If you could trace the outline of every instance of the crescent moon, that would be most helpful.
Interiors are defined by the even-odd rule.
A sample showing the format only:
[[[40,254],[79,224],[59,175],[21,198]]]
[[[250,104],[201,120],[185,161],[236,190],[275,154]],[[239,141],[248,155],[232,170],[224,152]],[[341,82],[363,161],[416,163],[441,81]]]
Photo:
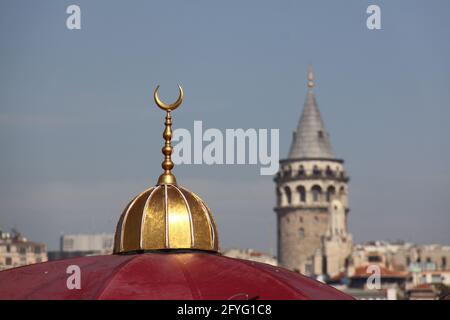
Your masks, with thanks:
[[[178,84],[179,92],[179,96],[177,100],[173,103],[171,104],[167,104],[160,100],[158,96],[158,93],[159,85],[155,88],[154,95],[154,100],[158,107],[165,111],[169,112],[174,110],[180,106],[183,101],[184,95],[182,87]]]

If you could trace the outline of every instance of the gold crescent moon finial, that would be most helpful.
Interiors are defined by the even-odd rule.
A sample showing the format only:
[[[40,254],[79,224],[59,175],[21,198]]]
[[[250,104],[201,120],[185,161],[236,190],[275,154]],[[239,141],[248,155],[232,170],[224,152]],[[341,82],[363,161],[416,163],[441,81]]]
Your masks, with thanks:
[[[165,111],[170,112],[174,110],[180,106],[183,101],[184,95],[182,87],[178,84],[179,92],[179,96],[177,100],[173,103],[171,104],[167,104],[160,100],[158,93],[159,85],[155,88],[154,95],[154,100],[158,107]]]
[[[165,129],[163,133],[163,137],[165,141],[164,147],[162,148],[162,152],[164,156],[164,160],[162,163],[162,168],[164,169],[164,173],[160,175],[157,185],[175,185],[177,184],[175,176],[171,172],[174,166],[171,156],[173,149],[171,144],[172,134],[172,121],[171,112],[180,106],[183,101],[184,96],[182,87],[178,84],[179,90],[179,97],[175,102],[171,104],[167,104],[163,102],[159,99],[158,94],[159,84],[154,91],[154,98],[155,102],[160,109],[166,111],[165,124]]]

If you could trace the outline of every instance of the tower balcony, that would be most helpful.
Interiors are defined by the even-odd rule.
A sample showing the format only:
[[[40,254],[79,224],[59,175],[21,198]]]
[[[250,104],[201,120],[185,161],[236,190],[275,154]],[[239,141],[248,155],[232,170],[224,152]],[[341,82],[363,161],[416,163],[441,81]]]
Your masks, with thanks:
[[[295,173],[291,171],[287,171],[283,172],[279,171],[275,176],[273,180],[277,183],[290,182],[288,181],[311,180],[331,180],[346,183],[350,181],[350,177],[343,172],[337,174],[333,172],[321,172],[303,173],[299,172]]]
[[[324,202],[323,203],[313,204],[301,204],[295,205],[277,206],[273,208],[276,213],[281,214],[282,214],[296,210],[301,210],[310,211],[308,212],[314,211],[318,213],[327,213],[329,209],[329,204],[328,204]]]

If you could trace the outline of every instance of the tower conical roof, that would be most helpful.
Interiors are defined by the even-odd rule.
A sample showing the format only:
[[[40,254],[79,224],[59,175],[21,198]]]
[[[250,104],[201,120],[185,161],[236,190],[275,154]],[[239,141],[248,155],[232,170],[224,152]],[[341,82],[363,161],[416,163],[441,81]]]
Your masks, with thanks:
[[[314,78],[312,68],[309,67],[307,76],[308,82],[308,88],[303,110],[296,130],[294,133],[289,155],[289,159],[309,159],[314,158],[337,159],[332,148],[329,136],[327,132],[319,110],[313,90],[314,84]]]

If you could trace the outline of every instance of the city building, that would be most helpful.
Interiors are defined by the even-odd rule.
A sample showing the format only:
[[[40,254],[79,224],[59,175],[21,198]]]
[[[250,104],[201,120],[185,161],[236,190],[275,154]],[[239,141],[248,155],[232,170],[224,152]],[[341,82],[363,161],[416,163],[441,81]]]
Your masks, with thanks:
[[[276,266],[278,265],[278,262],[276,258],[268,254],[264,253],[251,249],[242,249],[232,248],[222,252],[223,255],[226,256],[233,258],[249,260],[253,261],[260,262]]]
[[[278,260],[281,265],[295,271],[311,276],[335,276],[346,269],[352,246],[352,237],[347,231],[347,216],[349,211],[348,200],[348,184],[349,178],[343,165],[344,161],[336,156],[332,148],[329,136],[325,128],[313,90],[314,86],[314,79],[313,72],[310,66],[307,75],[307,93],[302,114],[293,138],[288,158],[280,161],[280,168],[274,180],[276,184],[277,205],[274,209],[277,215]]]
[[[10,233],[5,232],[0,229],[0,271],[6,269],[38,263],[47,261],[47,256],[45,244],[30,241],[15,230]]]
[[[66,234],[61,236],[60,241],[60,251],[48,251],[48,260],[56,260],[79,257],[100,255],[107,254],[111,254],[113,250],[114,239],[114,235],[109,233],[98,233],[94,234]]]
[[[60,237],[60,251],[49,251],[48,256],[49,260],[56,260],[77,257],[95,255],[100,255],[111,254],[113,250],[114,236],[113,234],[103,233],[97,234],[67,234]]]
[[[362,244],[358,244],[354,246],[351,259],[351,266],[357,267],[369,264],[376,264],[391,269],[401,271],[407,270],[412,272],[433,271],[446,271],[450,270],[450,266],[447,261],[450,261],[450,246],[446,246],[437,244],[427,245],[418,245],[410,243],[400,242],[374,241]]]
[[[111,253],[113,249],[114,238],[114,234],[101,233],[99,234],[70,234],[62,235],[60,239],[60,250],[64,252],[87,251],[97,251],[103,253]]]
[[[438,299],[450,292],[450,269],[447,263],[450,251],[450,247],[436,244],[430,245],[418,245],[399,241],[395,242],[381,241],[371,241],[366,243],[354,245],[349,265],[346,271],[325,281],[341,290],[358,298],[384,296],[388,289],[396,295],[391,294],[391,299],[394,295],[397,299]],[[368,285],[373,282],[377,271],[379,275],[379,288],[372,288]]]

